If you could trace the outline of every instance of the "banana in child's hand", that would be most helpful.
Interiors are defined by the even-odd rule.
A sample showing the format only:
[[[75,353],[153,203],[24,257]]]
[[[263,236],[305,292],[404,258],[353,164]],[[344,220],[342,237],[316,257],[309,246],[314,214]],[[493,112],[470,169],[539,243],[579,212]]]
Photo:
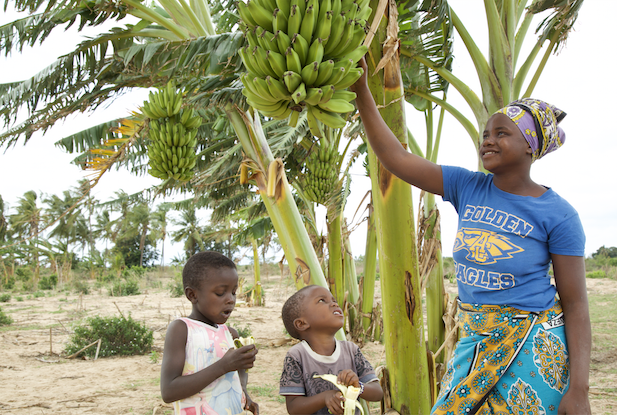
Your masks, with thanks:
[[[236,348],[240,348],[247,345],[255,344],[255,340],[253,336],[248,336],[250,337],[241,337],[234,339],[234,344]]]

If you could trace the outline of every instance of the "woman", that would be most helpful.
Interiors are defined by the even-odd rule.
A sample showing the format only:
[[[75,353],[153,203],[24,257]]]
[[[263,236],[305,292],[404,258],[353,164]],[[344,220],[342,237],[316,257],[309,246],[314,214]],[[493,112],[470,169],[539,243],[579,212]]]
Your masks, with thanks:
[[[356,104],[361,116],[369,143],[384,167],[406,182],[442,197],[454,205],[459,215],[458,231],[453,252],[459,292],[459,321],[461,337],[442,381],[440,393],[432,414],[590,414],[588,388],[591,333],[585,282],[584,253],[584,234],[577,212],[551,189],[535,183],[530,176],[531,163],[563,145],[565,135],[558,124],[566,114],[545,102],[531,99],[516,101],[494,114],[487,123],[479,153],[487,174],[449,166],[441,166],[406,151],[381,118],[363,75],[352,88],[357,94]],[[556,287],[551,285],[548,270],[552,261]],[[366,65],[363,59],[361,63],[366,75]]]

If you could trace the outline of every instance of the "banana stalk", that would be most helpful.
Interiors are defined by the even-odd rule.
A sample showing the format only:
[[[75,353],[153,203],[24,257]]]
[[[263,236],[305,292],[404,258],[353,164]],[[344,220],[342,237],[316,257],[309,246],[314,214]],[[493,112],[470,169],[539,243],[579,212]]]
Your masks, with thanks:
[[[373,309],[377,259],[377,237],[375,225],[375,217],[371,203],[369,210],[367,224],[367,233],[365,249],[363,286],[362,291],[362,320],[363,332],[368,334],[368,330],[371,324],[371,317],[366,317],[372,314]]]
[[[257,246],[257,241],[252,237],[251,242],[253,251],[254,277],[253,300],[253,304],[259,306],[263,305],[262,300],[262,290],[260,278],[260,267],[259,256]]]
[[[364,415],[364,410],[362,406],[358,401],[359,394],[361,389],[357,387],[352,386],[348,386],[342,385],[337,382],[337,376],[332,374],[325,374],[323,375],[314,375],[313,378],[321,378],[328,381],[332,383],[340,390],[344,397],[345,401],[343,405],[344,409],[344,415],[354,415],[356,407],[360,409],[361,413]]]
[[[339,305],[343,308],[344,302],[344,285],[343,272],[342,241],[341,218],[341,212],[337,209],[329,208],[327,216],[328,242],[328,269],[330,289]]]
[[[314,284],[328,288],[324,274],[290,189],[284,170],[279,171],[280,176],[276,186],[275,197],[267,197],[267,179],[263,177],[267,167],[275,161],[265,137],[258,114],[243,113],[229,102],[224,109],[248,158],[252,159],[261,170],[261,176],[256,182],[262,200],[271,218],[274,227],[280,239],[289,265],[295,278],[296,287],[300,288],[305,285]],[[339,340],[345,340],[345,333],[341,328],[336,335]]]

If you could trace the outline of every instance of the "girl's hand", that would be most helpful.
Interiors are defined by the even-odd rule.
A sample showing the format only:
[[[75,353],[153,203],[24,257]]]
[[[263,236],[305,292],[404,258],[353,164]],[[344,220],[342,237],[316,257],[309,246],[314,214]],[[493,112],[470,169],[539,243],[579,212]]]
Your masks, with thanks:
[[[249,369],[253,367],[257,351],[255,345],[247,345],[238,349],[232,348],[228,350],[220,361],[227,373],[232,371],[236,371],[242,369]]]
[[[337,382],[343,385],[348,386],[360,387],[360,382],[358,377],[356,373],[350,369],[346,369],[338,373]]]
[[[246,395],[247,401],[244,409],[251,412],[255,415],[259,415],[259,405],[255,402],[247,395],[247,397]]]
[[[330,414],[342,415],[344,412],[343,402],[345,400],[341,391],[339,390],[331,390],[322,393],[326,394],[325,399],[325,403],[328,410]]]

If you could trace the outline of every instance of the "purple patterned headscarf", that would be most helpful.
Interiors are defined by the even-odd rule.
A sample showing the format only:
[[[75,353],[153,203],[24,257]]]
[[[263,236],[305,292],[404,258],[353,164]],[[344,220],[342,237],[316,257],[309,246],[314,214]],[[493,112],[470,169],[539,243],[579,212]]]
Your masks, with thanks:
[[[502,113],[509,117],[517,126],[520,130],[533,151],[532,158],[532,162],[557,149],[562,146],[565,141],[565,133],[558,125],[561,120],[566,116],[565,112],[543,101],[530,98],[523,98],[509,104],[505,107],[497,111],[497,113]]]

